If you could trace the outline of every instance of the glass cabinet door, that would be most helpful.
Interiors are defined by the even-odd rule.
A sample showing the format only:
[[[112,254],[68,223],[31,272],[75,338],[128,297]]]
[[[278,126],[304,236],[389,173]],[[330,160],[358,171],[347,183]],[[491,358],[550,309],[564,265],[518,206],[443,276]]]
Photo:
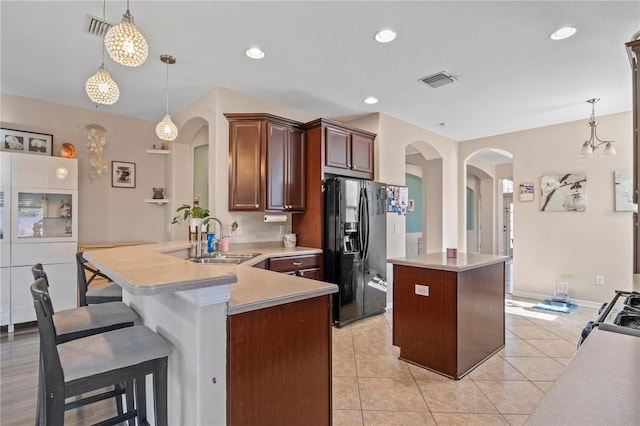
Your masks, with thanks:
[[[40,240],[44,239],[63,240],[73,239],[77,227],[75,218],[76,206],[76,191],[51,190],[39,192],[30,190],[18,190],[16,199],[14,199],[14,210],[16,214],[14,235],[14,239],[18,242],[28,242],[28,240]]]

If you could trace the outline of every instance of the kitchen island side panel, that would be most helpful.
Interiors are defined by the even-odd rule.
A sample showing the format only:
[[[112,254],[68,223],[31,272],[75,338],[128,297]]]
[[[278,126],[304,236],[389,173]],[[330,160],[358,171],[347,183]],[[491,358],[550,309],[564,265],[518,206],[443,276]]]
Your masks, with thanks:
[[[331,297],[327,295],[228,316],[228,363],[227,424],[235,426],[250,425],[318,425],[326,426],[331,424]]]
[[[458,273],[458,376],[463,375],[481,361],[503,347],[505,342],[505,312],[504,308],[505,288],[505,275],[504,263],[498,263]]]
[[[456,373],[456,330],[457,326],[456,311],[456,274],[446,271],[406,266],[394,265],[394,278],[393,295],[394,299],[393,320],[393,344],[400,347],[400,358],[453,377]],[[428,286],[429,296],[416,294],[416,285]]]

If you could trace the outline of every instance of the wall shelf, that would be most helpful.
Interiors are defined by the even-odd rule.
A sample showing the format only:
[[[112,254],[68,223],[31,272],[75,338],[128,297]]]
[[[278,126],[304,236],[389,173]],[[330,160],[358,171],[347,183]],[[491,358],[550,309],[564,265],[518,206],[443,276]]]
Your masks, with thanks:
[[[146,149],[145,151],[146,153],[155,154],[159,154],[168,155],[170,152],[170,150],[152,149]]]
[[[170,199],[166,199],[145,199],[143,200],[147,203],[156,204],[160,205],[165,204],[170,202]]]

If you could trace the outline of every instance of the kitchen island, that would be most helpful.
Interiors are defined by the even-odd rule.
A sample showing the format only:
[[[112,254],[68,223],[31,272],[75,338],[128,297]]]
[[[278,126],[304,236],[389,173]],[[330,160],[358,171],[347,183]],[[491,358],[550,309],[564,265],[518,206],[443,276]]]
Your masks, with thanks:
[[[504,307],[505,285],[505,262],[509,257],[491,255],[458,253],[456,258],[448,258],[446,253],[435,253],[387,260],[393,264],[393,344],[400,347],[400,359],[457,380],[463,377],[485,360],[504,347],[505,331],[505,312]]]
[[[322,412],[327,420],[317,424],[329,424],[331,413],[331,356],[330,295],[338,290],[335,285],[250,267],[268,258],[319,253],[319,249],[285,248],[278,244],[264,244],[240,247],[232,246],[232,251],[259,252],[258,256],[238,265],[198,264],[175,255],[194,246],[185,240],[154,244],[92,251],[85,253],[87,259],[124,288],[123,300],[139,313],[143,323],[172,343],[168,375],[169,424],[201,425],[250,424],[259,415],[264,421],[270,415],[287,414],[289,419],[312,415]],[[313,399],[313,406],[306,400],[305,395]],[[303,365],[306,369],[303,377],[300,370]]]

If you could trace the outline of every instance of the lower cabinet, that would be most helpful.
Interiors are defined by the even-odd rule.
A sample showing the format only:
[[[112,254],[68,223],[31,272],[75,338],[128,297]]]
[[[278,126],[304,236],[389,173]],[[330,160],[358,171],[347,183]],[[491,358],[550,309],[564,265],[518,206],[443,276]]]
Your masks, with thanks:
[[[331,425],[331,401],[331,296],[326,295],[229,316],[227,326],[228,345],[227,384],[227,424],[235,426],[252,425]]]
[[[269,262],[269,268],[270,270],[287,274],[318,280],[322,280],[323,276],[322,265],[322,254],[314,254],[312,255],[290,256],[284,257],[272,258]]]

